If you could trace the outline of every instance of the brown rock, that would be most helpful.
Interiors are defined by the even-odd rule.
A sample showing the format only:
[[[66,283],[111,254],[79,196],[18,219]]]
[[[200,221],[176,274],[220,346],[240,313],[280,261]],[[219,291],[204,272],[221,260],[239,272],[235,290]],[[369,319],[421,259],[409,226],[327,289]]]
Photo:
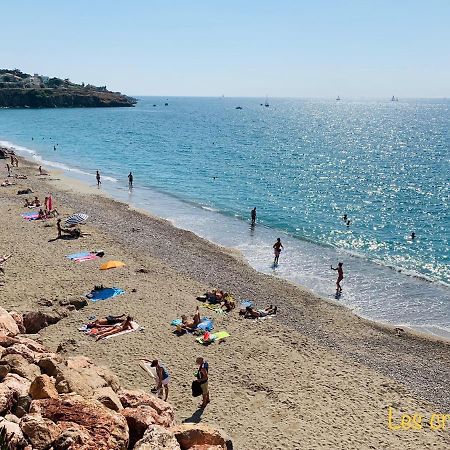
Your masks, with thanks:
[[[28,395],[29,389],[31,384],[29,380],[15,373],[8,373],[4,379],[2,385],[6,386],[12,391],[19,397],[21,396]]]
[[[57,323],[58,321],[67,316],[67,312],[63,313],[60,311],[30,311],[23,314],[23,323],[27,333],[36,333],[49,325]]]
[[[34,363],[35,357],[36,355],[34,351],[32,350],[26,345],[22,343],[17,343],[4,349],[3,354],[3,358],[7,355],[19,355],[21,356],[30,363]]]
[[[93,400],[87,400],[79,395],[69,394],[64,394],[55,399],[33,400],[30,411],[34,413],[40,414],[44,417],[52,420],[63,427],[66,422],[74,423],[91,436],[91,442],[82,449],[109,450],[126,450],[128,446],[128,428],[125,418],[113,411],[106,408],[98,402]]]
[[[47,418],[45,418],[38,414],[27,414],[20,420],[20,427],[23,433],[31,443],[34,450],[45,450],[49,448],[54,440],[57,438],[61,430],[55,423]]]
[[[15,311],[10,311],[9,315],[13,318],[17,325],[19,330],[19,333],[25,333],[26,331],[25,327],[23,323],[23,319],[22,315]]]
[[[1,335],[0,333],[0,347],[6,348],[19,342],[17,338],[11,336]]]
[[[20,427],[17,423],[6,420],[0,417],[0,428],[5,428],[7,440],[9,444],[9,448],[14,449],[23,448],[27,443]]]
[[[119,411],[123,409],[123,407],[118,396],[111,387],[107,386],[108,387],[104,387],[96,389],[94,393],[93,398],[101,403],[106,407],[115,411]]]
[[[17,339],[19,343],[26,345],[29,349],[36,353],[47,353],[47,349],[40,343],[33,339],[32,339],[27,336],[18,335],[16,338]]]
[[[31,381],[36,377],[40,375],[40,370],[38,366],[34,364],[29,363],[24,357],[18,354],[9,354],[2,359],[9,364],[11,368],[10,372],[15,373]]]
[[[63,431],[53,443],[53,449],[56,450],[89,450],[95,448],[95,443],[92,437],[86,429],[74,423],[69,422],[65,422],[60,425]]]
[[[173,433],[165,428],[158,425],[151,425],[146,431],[143,436],[135,445],[134,450],[182,450],[178,443]]]
[[[149,426],[156,423],[155,417],[157,416],[156,412],[149,406],[145,405],[141,405],[136,408],[126,408],[121,411],[121,413],[125,418],[127,422],[129,430],[130,447],[133,447],[136,442],[142,438],[145,432]]]
[[[33,400],[39,399],[54,398],[58,398],[58,393],[55,387],[54,381],[47,375],[43,374],[35,378],[31,384],[30,388],[29,393]]]
[[[0,335],[14,336],[18,334],[19,334],[19,329],[17,324],[13,317],[7,312],[4,308],[0,307]]]
[[[186,423],[171,428],[170,430],[175,436],[182,450],[190,449],[195,446],[199,446],[197,448],[203,448],[207,449],[213,446],[217,446],[217,448],[224,450],[233,450],[233,445],[231,439],[223,430],[215,429],[205,424],[192,424]]]
[[[147,393],[141,390],[128,390],[124,389],[118,392],[121,403],[125,407],[135,408],[141,405],[146,405],[151,407],[156,413],[159,418],[155,423],[166,427],[170,427],[174,425],[174,412],[171,405],[155,396]]]
[[[86,398],[92,398],[96,390],[100,388],[110,386],[113,390],[118,389],[119,385],[118,378],[109,370],[95,366],[88,358],[82,357],[67,358],[66,365],[61,367],[61,372],[56,375],[56,387],[59,393],[75,392]]]
[[[4,361],[0,361],[0,379],[2,379],[10,372],[10,368],[9,364],[8,364]]]
[[[41,372],[45,374],[56,378],[58,374],[60,374],[62,369],[63,361],[59,355],[55,354],[53,355],[49,355],[42,358],[38,360],[38,365],[41,370]]]
[[[14,402],[14,392],[2,383],[0,385],[0,414],[4,415],[7,412],[9,412]]]
[[[16,416],[20,418],[28,414],[30,407],[32,399],[29,395],[24,395],[19,397],[17,401],[18,402],[14,405],[13,410],[13,411]]]

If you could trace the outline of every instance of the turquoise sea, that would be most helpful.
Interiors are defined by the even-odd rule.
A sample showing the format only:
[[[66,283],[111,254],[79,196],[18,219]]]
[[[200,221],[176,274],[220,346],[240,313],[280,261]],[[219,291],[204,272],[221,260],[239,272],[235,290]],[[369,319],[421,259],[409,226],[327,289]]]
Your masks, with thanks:
[[[377,320],[413,326],[429,332],[450,335],[449,193],[450,177],[450,100],[378,100],[356,101],[271,99],[269,108],[263,107],[264,99],[238,98],[158,98],[143,97],[134,108],[90,109],[0,110],[0,140],[16,147],[19,153],[40,160],[45,167],[61,167],[73,176],[95,185],[95,170],[99,169],[103,177],[102,188],[115,197],[146,209],[217,243],[239,249],[256,269],[292,280],[333,300],[335,274],[329,267],[342,259],[346,276],[343,295],[336,300],[349,306],[362,316]],[[278,268],[272,268],[272,243],[280,236],[285,247]],[[250,209],[257,206],[258,224],[253,230],[249,225]],[[126,176],[133,171],[135,187],[130,193]],[[350,227],[341,219],[345,213],[350,220]],[[417,239],[408,238],[414,230]]]

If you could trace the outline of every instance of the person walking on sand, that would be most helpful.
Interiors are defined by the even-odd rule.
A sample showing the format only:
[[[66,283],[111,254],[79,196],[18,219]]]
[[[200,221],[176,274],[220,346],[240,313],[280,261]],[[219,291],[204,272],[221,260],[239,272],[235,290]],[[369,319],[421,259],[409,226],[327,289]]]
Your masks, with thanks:
[[[101,177],[99,172],[97,169],[96,174],[97,186],[100,187],[101,181]]]
[[[59,219],[61,218],[57,219],[57,223],[56,224],[57,228],[58,236],[57,238],[61,238],[62,236],[61,219]]]
[[[128,176],[129,186],[130,189],[134,188],[133,187],[133,176],[131,171]]]
[[[150,366],[156,370],[156,378],[155,378],[157,393],[159,398],[162,398],[162,393],[164,389],[164,401],[167,401],[169,390],[170,375],[166,368],[160,364],[158,360],[153,360]]]
[[[275,256],[274,259],[274,264],[277,265],[278,263],[279,257],[283,248],[284,248],[279,237],[273,246]]]
[[[251,211],[251,221],[252,225],[255,225],[256,221],[256,207],[254,207]]]
[[[12,176],[11,175],[11,169],[9,164],[7,163],[6,165],[8,173],[8,177]]]
[[[343,263],[341,262],[339,262],[337,268],[333,268],[333,266],[331,266],[331,269],[337,271],[338,273],[338,277],[336,283],[336,294],[338,294],[342,292],[342,287],[340,286],[340,282],[342,281],[344,277],[343,270]]]
[[[197,380],[201,387],[202,391],[202,403],[198,406],[202,409],[206,408],[207,404],[210,403],[209,387],[208,383],[209,377],[209,366],[208,362],[201,357],[196,358],[196,362],[199,367],[196,376]]]

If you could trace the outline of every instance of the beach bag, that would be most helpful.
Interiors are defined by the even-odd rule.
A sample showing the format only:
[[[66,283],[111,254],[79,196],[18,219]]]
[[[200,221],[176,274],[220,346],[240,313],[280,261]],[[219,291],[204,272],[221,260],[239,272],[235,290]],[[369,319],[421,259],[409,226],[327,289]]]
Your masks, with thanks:
[[[202,395],[202,390],[201,385],[198,380],[193,380],[192,385],[192,396],[195,397]]]

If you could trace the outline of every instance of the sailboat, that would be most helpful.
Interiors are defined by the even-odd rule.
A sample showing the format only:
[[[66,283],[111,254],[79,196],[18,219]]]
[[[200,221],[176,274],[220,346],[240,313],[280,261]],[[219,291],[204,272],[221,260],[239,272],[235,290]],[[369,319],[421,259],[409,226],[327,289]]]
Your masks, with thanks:
[[[264,106],[267,107],[269,107],[270,106],[268,102],[268,97],[266,94],[266,98]]]
[[[391,101],[393,102],[398,101],[398,97],[392,96]]]
[[[341,100],[339,95],[336,99],[336,101],[340,101]]]

